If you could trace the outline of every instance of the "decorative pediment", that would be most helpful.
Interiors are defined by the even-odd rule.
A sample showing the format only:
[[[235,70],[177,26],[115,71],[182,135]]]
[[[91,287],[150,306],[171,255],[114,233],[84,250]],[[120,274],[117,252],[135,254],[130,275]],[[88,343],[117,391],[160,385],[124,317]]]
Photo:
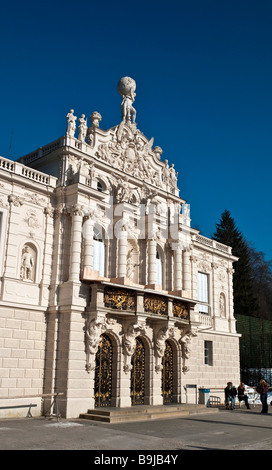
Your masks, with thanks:
[[[168,161],[160,162],[160,156],[162,152],[161,148],[157,146],[153,147],[154,138],[149,140],[137,129],[136,124],[127,123],[122,121],[119,125],[109,131],[109,141],[105,141],[105,136],[103,136],[103,142],[98,142],[97,149],[95,153],[96,158],[129,175],[172,193],[175,193],[177,189],[177,175],[173,164],[169,168]]]

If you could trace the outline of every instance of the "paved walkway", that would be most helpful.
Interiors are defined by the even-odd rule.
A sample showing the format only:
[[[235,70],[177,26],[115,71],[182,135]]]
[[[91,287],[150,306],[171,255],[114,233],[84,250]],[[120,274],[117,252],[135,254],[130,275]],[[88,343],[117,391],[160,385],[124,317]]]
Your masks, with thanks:
[[[272,450],[272,407],[269,405],[269,412],[266,416],[260,413],[261,407],[258,405],[250,410],[244,408],[231,411],[221,410],[217,413],[196,415],[175,419],[121,424],[102,424],[80,419],[67,420],[61,419],[58,423],[55,418],[51,419],[40,418],[0,419],[0,450],[93,450],[91,456],[100,455],[103,450],[106,457],[108,451],[114,450],[123,455],[128,451],[158,451],[152,453],[171,451],[194,450]]]

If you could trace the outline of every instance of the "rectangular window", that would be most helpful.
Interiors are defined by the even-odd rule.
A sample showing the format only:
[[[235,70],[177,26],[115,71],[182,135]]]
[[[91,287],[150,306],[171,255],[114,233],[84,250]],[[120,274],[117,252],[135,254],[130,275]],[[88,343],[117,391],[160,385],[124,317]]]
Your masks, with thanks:
[[[98,271],[99,272],[99,276],[104,276],[105,274],[105,246],[103,241],[99,241],[94,239],[93,242],[93,269]]]
[[[208,304],[209,300],[208,291],[208,274],[198,272],[198,300],[199,302],[198,307],[199,313],[206,314],[210,313],[209,312],[209,308]]]
[[[204,341],[204,361],[205,365],[213,366],[213,343],[210,341]]]

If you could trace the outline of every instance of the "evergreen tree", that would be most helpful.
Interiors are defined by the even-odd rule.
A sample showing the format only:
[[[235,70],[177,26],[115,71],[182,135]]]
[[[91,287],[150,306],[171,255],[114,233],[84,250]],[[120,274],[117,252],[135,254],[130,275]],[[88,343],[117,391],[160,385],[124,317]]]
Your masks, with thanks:
[[[255,248],[251,245],[249,245],[250,262],[253,275],[253,285],[256,298],[257,298],[258,316],[263,319],[272,320],[272,261],[266,261],[265,256],[263,252],[257,252]]]
[[[258,312],[256,297],[255,298],[253,283],[253,275],[251,267],[249,247],[243,236],[237,227],[235,222],[228,210],[225,210],[216,226],[216,230],[212,237],[215,240],[221,243],[232,247],[232,254],[240,259],[234,263],[233,289],[234,295],[234,314],[238,314],[252,316],[257,316]]]

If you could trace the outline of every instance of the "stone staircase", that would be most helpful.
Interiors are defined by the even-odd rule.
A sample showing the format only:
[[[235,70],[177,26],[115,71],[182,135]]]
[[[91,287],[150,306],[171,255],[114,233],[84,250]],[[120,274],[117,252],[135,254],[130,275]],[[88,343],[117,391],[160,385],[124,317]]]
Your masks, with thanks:
[[[85,413],[80,414],[79,418],[86,419],[103,423],[119,423],[154,420],[171,419],[186,417],[194,414],[209,413],[214,413],[220,410],[216,407],[207,408],[206,405],[186,404],[175,405],[171,404],[172,405],[150,406],[139,405],[126,408],[98,408],[91,410],[89,410]]]

